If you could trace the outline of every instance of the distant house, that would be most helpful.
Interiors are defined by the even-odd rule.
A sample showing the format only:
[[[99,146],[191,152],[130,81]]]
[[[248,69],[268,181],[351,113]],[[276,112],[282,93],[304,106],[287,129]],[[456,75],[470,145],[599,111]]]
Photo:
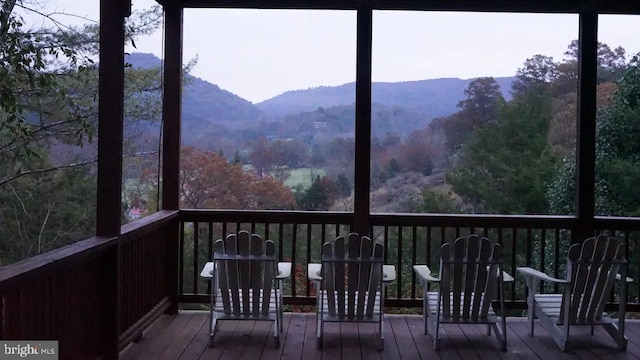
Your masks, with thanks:
[[[324,122],[318,121],[313,123],[315,129],[319,129],[326,128],[327,126],[327,122]]]

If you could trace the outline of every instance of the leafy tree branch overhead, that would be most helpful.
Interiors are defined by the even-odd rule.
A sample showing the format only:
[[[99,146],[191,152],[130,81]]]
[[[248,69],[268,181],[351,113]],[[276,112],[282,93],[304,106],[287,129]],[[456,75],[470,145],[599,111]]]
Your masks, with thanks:
[[[91,144],[96,134],[97,116],[97,66],[94,62],[98,54],[98,41],[99,27],[95,22],[79,27],[67,26],[54,14],[47,14],[40,11],[37,2],[14,0],[4,0],[1,7],[0,15],[0,160],[5,165],[0,174],[0,185],[36,171],[29,160],[34,157],[48,159],[52,144],[61,143],[81,147]],[[127,73],[125,116],[128,123],[141,120],[152,121],[159,118],[159,69],[129,69]],[[126,30],[127,39],[133,43],[138,36],[149,34],[161,25],[162,13],[158,6],[148,10],[134,13],[127,23]],[[38,14],[48,26],[28,27],[20,14],[28,12]],[[45,168],[88,163],[90,158],[95,158],[95,154],[84,152],[82,161],[53,162]]]
[[[97,69],[99,25],[88,18],[85,26],[68,26],[69,19],[76,15],[65,13],[46,13],[38,1],[16,0],[0,0],[0,225],[0,266],[28,257],[39,254],[93,235],[95,224],[95,167],[96,157],[94,141],[97,135],[98,73]],[[133,156],[148,159],[157,149],[158,130],[154,138],[144,131],[144,127],[158,122],[160,113],[160,67],[134,68],[129,65],[125,69],[125,168]],[[126,36],[130,42],[159,28],[163,14],[158,7],[132,14],[126,25]],[[27,23],[25,14],[29,14],[30,22],[44,25],[32,26]],[[41,21],[33,21],[34,16]]]

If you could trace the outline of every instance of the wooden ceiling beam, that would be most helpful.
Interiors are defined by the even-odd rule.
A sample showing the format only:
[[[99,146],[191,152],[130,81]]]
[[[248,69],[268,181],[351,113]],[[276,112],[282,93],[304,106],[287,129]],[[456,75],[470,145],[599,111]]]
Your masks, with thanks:
[[[566,0],[562,1],[554,0],[157,0],[161,5],[172,4],[178,4],[185,8],[241,8],[264,9],[316,9],[355,10],[364,3],[369,4],[373,10],[413,10],[436,11],[467,11],[490,12],[522,12],[545,13],[578,13],[591,10],[601,14],[640,14],[640,1],[622,0]]]

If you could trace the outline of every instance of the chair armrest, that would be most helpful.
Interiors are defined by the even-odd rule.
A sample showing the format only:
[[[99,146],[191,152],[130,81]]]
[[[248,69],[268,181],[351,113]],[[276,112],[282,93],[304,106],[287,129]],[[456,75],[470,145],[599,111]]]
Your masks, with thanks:
[[[503,270],[502,272],[503,276],[503,282],[506,283],[510,283],[515,281],[515,279],[507,272]],[[498,275],[498,269],[496,269],[496,278]],[[487,271],[489,271],[490,266],[491,265],[487,266]]]
[[[633,279],[629,277],[626,277],[626,283],[632,283],[633,281]],[[620,274],[616,274],[616,280],[620,281],[621,280],[621,276]]]
[[[538,279],[540,280],[552,282],[560,284],[570,284],[570,281],[564,279],[560,279],[554,278],[549,276],[544,273],[529,267],[518,267],[516,270],[524,276],[526,277]]]
[[[396,280],[396,270],[394,265],[383,265],[383,281],[384,283],[388,283]]]
[[[213,276],[214,262],[207,262],[204,266],[200,274],[200,277],[205,278],[203,279],[211,280]]]
[[[316,281],[322,281],[321,268],[321,264],[315,263],[309,263],[307,268],[308,278],[309,280]]]
[[[515,281],[515,280],[508,272],[504,271],[502,272],[503,276],[503,282],[506,283],[511,283]]]
[[[277,280],[281,280],[290,277],[291,273],[292,263],[290,262],[279,262],[277,265],[278,269],[278,273],[276,277]]]
[[[422,282],[440,282],[440,279],[436,278],[431,275],[431,272],[427,265],[414,265],[413,268],[416,273],[416,274]]]

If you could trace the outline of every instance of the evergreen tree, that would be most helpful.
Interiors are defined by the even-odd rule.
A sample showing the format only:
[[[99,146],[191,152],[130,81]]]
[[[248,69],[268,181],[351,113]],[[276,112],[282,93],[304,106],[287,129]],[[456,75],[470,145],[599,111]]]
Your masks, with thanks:
[[[301,197],[301,201],[298,205],[298,207],[304,210],[328,210],[330,203],[330,195],[326,185],[322,180],[318,174],[316,178],[309,188],[305,191],[304,196]]]

